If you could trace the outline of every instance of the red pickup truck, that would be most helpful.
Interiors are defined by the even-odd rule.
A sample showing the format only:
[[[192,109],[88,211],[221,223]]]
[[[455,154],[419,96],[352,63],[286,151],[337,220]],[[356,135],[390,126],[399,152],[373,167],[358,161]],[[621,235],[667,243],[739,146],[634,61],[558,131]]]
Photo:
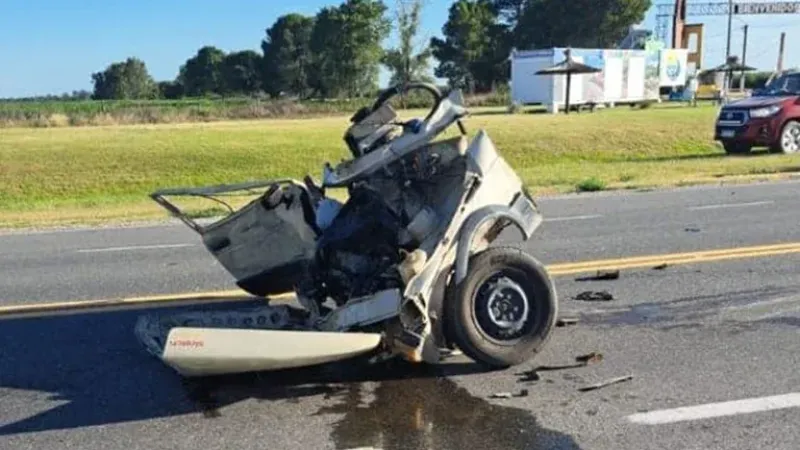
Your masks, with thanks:
[[[715,140],[721,142],[727,154],[737,154],[748,153],[754,147],[767,147],[774,153],[796,153],[800,148],[800,72],[788,72],[777,77],[760,90],[754,91],[753,96],[730,103],[721,108],[715,124]]]

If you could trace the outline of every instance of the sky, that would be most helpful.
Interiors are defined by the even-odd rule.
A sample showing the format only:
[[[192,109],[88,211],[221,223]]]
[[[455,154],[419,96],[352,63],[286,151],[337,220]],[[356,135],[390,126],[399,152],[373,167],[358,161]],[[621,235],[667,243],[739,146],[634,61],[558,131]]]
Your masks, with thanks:
[[[314,15],[321,7],[336,4],[341,0],[229,0],[223,1],[199,0],[77,0],[0,0],[0,98],[35,96],[92,89],[91,73],[101,71],[110,64],[134,56],[144,60],[152,76],[158,81],[174,79],[181,64],[204,45],[213,45],[225,51],[252,49],[258,51],[266,29],[281,15],[292,12]],[[769,71],[776,66],[780,31],[787,32],[785,66],[800,66],[800,53],[795,46],[800,36],[800,14],[796,15],[735,16],[732,30],[732,50],[740,54],[742,47],[742,24],[750,24],[747,63]],[[724,63],[727,27],[727,16],[689,18],[689,22],[705,22],[705,66]],[[424,37],[440,36],[452,0],[427,0],[422,24]],[[648,14],[643,25],[652,29],[655,25],[655,7]],[[394,0],[387,0],[387,5],[394,10]],[[385,44],[391,46],[395,38],[394,34]],[[668,0],[654,0],[660,4]]]

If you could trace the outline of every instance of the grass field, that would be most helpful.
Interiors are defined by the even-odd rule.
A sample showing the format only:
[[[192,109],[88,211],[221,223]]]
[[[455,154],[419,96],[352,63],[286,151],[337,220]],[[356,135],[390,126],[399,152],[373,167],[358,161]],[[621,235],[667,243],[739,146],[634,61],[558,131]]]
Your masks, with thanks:
[[[312,120],[290,119],[181,124],[47,128],[8,128],[0,130],[0,227],[54,224],[94,223],[114,219],[134,220],[165,217],[165,212],[146,196],[151,192],[162,187],[193,186],[289,176],[298,178],[309,172],[318,179],[323,161],[337,162],[348,154],[341,138],[348,123],[346,115]],[[529,187],[538,195],[568,191],[669,186],[720,181],[729,177],[749,177],[791,173],[800,165],[800,157],[760,154],[748,157],[727,157],[711,139],[716,109],[707,106],[696,108],[678,107],[631,110],[624,108],[563,116],[536,114],[503,114],[500,109],[483,109],[465,122],[472,134],[479,128],[486,129],[505,157],[515,166]]]

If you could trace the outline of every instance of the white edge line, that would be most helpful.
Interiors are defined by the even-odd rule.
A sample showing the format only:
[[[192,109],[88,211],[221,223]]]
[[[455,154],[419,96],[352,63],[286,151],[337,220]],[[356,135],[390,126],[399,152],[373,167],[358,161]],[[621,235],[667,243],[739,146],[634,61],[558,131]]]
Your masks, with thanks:
[[[701,210],[716,209],[741,207],[756,206],[774,204],[774,201],[756,201],[758,202],[738,203],[734,203],[716,204],[700,206],[688,207],[688,209],[694,211]]]
[[[708,404],[655,411],[630,415],[626,418],[633,423],[649,425],[665,424],[741,414],[761,412],[796,407],[800,406],[800,392],[773,396],[755,398]]]
[[[197,244],[191,244],[187,243],[185,244],[175,244],[153,245],[130,246],[124,247],[111,247],[107,248],[85,249],[77,250],[78,253],[94,253],[105,252],[128,251],[138,250],[159,249],[178,248],[195,246]]]
[[[587,220],[600,218],[604,217],[601,215],[584,215],[580,216],[572,216],[560,217],[546,218],[542,221],[547,222],[553,222],[570,221]]]

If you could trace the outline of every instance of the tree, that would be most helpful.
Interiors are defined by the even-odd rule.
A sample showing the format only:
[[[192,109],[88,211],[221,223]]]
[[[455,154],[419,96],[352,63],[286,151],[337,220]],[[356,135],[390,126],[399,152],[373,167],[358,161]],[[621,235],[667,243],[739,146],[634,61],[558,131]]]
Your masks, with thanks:
[[[266,32],[266,37],[262,42],[261,46],[264,57],[263,61],[262,78],[265,90],[274,97],[285,92],[302,97],[306,96],[310,88],[309,73],[313,58],[311,51],[311,39],[314,28],[314,18],[296,14],[289,14],[278,18],[274,24]]]
[[[129,57],[125,61],[113,63],[103,71],[94,73],[91,75],[94,85],[93,99],[149,99],[157,97],[157,85],[150,75],[144,62],[136,57]]]
[[[224,87],[222,71],[222,67],[225,56],[224,51],[212,46],[203,46],[193,57],[189,59],[180,67],[179,71],[178,80],[184,88],[185,95],[192,97],[204,96],[212,93],[221,94],[224,92]]]
[[[340,42],[344,39],[343,20],[338,9],[333,7],[327,7],[320,10],[316,17],[309,45],[312,55],[312,70],[308,79],[310,88],[314,90],[317,95],[324,98],[339,96],[341,88],[345,81],[341,79],[341,72],[339,56]]]
[[[415,40],[419,32],[421,13],[423,5],[421,0],[398,0],[398,7],[397,18],[399,37],[399,47],[385,51],[382,62],[392,73],[391,84],[406,83],[413,81],[431,81],[432,77],[426,73],[429,67],[429,60],[433,56],[431,47],[427,44],[417,51]]]
[[[172,100],[181,98],[183,95],[183,86],[177,81],[162,81],[158,83],[159,96],[164,99],[168,99]]]
[[[515,30],[515,41],[518,47],[539,48],[568,46],[594,48],[607,48],[616,46],[627,34],[630,26],[643,21],[652,4],[651,0],[574,0],[567,2],[559,0],[529,0]]]
[[[261,90],[261,73],[263,64],[261,55],[252,50],[245,50],[231,53],[225,56],[221,64],[221,73],[222,77],[223,93],[228,94],[251,94]]]
[[[387,37],[391,30],[391,22],[383,16],[388,8],[379,0],[347,0],[336,8],[325,8],[320,11],[316,18],[311,40],[311,49],[314,54],[313,76],[311,84],[320,95],[326,96],[346,94],[351,97],[374,93],[377,88],[381,61],[383,57],[382,41]]]
[[[397,18],[400,44],[398,48],[387,50],[383,58],[383,63],[392,73],[390,84],[402,84],[414,81],[422,81],[429,82],[434,79],[426,72],[429,68],[429,61],[432,56],[432,49],[427,45],[418,51],[416,49],[415,39],[419,32],[422,4],[421,0],[399,0]]]
[[[466,89],[470,92],[492,90],[497,83],[508,80],[507,61],[511,42],[508,28],[498,22],[498,10],[490,0],[458,0],[450,7],[448,19],[443,28],[444,39],[434,38],[431,41],[434,56],[441,62],[435,71],[436,76],[448,79],[451,86]]]

